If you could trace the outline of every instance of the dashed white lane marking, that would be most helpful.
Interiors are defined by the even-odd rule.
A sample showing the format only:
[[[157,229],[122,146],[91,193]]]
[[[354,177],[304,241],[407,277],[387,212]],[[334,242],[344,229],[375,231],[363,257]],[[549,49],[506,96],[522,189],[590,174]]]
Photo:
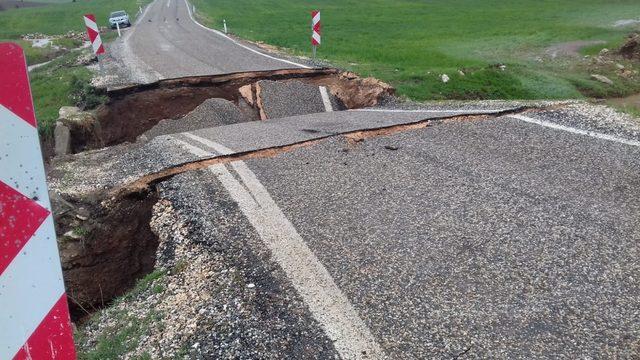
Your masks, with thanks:
[[[525,116],[520,114],[514,115],[509,115],[509,117],[513,118],[529,123],[535,124],[554,129],[591,137],[604,140],[620,143],[633,146],[640,146],[640,141],[633,140],[587,130],[579,129],[562,125],[547,121],[537,119]]]
[[[209,168],[218,178],[251,223],[271,252],[274,260],[281,266],[317,321],[321,324],[327,335],[333,341],[336,349],[344,359],[374,359],[383,358],[384,354],[366,325],[359,316],[347,298],[338,287],[329,273],[308,247],[293,225],[286,217],[265,188],[244,162],[238,161],[229,164],[241,179],[236,179],[224,165],[214,165]],[[222,145],[189,133],[181,134],[206,146],[221,154],[230,154],[234,152]],[[175,139],[189,151],[198,156],[213,155],[209,152],[180,140]]]
[[[167,3],[166,7],[167,5],[167,8],[169,8],[171,4],[171,0],[168,0]]]
[[[324,86],[319,86],[319,89],[323,103],[326,112],[332,112],[333,108],[328,94],[327,88]]]
[[[187,0],[184,0],[185,4],[187,8],[190,19],[197,25],[202,28],[206,30],[214,33],[232,42],[236,45],[255,53],[268,58],[286,63],[292,65],[303,68],[310,69],[311,67],[304,65],[291,61],[278,58],[261,52],[244,45],[240,43],[221,32],[214,29],[209,28],[201,24],[193,17],[191,8]]]

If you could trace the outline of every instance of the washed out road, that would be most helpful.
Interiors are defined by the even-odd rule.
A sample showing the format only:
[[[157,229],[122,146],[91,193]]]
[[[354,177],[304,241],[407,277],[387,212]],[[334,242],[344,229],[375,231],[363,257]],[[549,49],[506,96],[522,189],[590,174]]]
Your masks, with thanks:
[[[186,181],[177,192],[205,188],[221,189],[223,195],[203,201],[226,206],[226,211],[246,218],[253,228],[253,235],[263,243],[343,358],[488,358],[511,359],[554,358],[635,358],[640,356],[640,267],[638,245],[640,238],[640,144],[638,136],[590,124],[587,115],[554,109],[496,116],[436,120],[424,126],[362,134],[357,131],[414,123],[423,119],[474,113],[474,109],[432,110],[390,110],[323,113],[207,128],[161,137],[173,145],[166,150],[201,158],[296,145],[295,149],[274,152],[272,156],[211,166],[205,181]],[[154,1],[128,40],[136,55],[150,68],[166,77],[283,68],[294,66],[258,54],[194,23],[183,0]],[[198,207],[206,215],[206,204]]]

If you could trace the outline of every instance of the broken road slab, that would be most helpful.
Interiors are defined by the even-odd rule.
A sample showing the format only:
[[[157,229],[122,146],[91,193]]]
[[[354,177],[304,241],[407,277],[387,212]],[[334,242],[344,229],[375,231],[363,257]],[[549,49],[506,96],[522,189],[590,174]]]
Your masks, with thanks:
[[[274,158],[247,160],[248,165],[338,284],[391,358],[451,358],[465,352],[473,358],[634,357],[635,310],[639,306],[637,264],[640,205],[637,176],[640,171],[640,147],[593,139],[525,123],[506,117],[481,121],[455,122],[365,140],[353,146],[339,137]],[[385,148],[390,145],[398,147],[394,152]]]
[[[260,112],[262,120],[282,118],[299,115],[318,113],[329,111],[338,110],[338,105],[334,96],[328,94],[327,89],[322,90],[320,87],[294,80],[290,81],[282,82],[264,80],[255,83],[256,93],[256,99]]]
[[[640,147],[522,121],[516,116],[530,116],[552,122],[557,109],[533,111],[523,114],[517,108],[491,116],[460,116],[460,112],[418,112],[353,111],[307,115],[276,120],[247,122],[158,137],[132,151],[123,178],[109,181],[109,190],[190,162],[202,165],[157,178],[146,185],[163,189],[170,183],[174,196],[158,195],[177,209],[192,207],[175,196],[177,189],[205,191],[221,187],[232,196],[230,203],[218,196],[198,197],[198,208],[233,206],[250,220],[270,254],[259,261],[273,261],[283,272],[279,280],[290,284],[309,309],[309,314],[333,341],[339,354],[350,353],[339,330],[363,327],[376,348],[390,358],[454,357],[460,354],[478,358],[503,358],[569,356],[626,357],[633,355],[634,313],[640,302],[634,289],[638,289],[637,240],[640,233],[636,220],[640,214],[637,177],[640,172]],[[304,288],[326,281],[310,278],[300,284],[291,274],[296,257],[278,256],[273,244],[288,248],[286,237],[272,242],[259,227],[285,219],[313,256],[306,264],[320,264],[357,317],[342,324],[323,307],[313,307],[325,290]],[[248,152],[285,147],[300,142],[309,144],[254,157],[234,157]],[[272,199],[271,205],[254,208],[242,203],[251,199]],[[270,287],[259,282],[250,282],[258,295]],[[162,154],[162,167],[145,158]],[[189,226],[199,227],[202,219],[190,216]],[[189,173],[209,171],[208,177],[192,177]],[[98,151],[72,157],[102,156]],[[401,125],[401,131],[387,131]]]

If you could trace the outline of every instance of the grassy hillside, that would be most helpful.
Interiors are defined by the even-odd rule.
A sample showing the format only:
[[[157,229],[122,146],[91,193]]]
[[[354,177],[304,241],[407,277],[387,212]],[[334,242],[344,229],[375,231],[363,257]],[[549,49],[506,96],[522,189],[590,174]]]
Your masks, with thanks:
[[[109,13],[116,10],[126,10],[132,16],[137,13],[138,7],[136,0],[78,0],[74,3],[58,1],[47,6],[17,9],[0,12],[0,39],[17,39],[21,35],[27,33],[61,34],[71,30],[83,31],[85,28],[82,16],[87,13],[95,13],[99,26],[106,26]]]
[[[515,0],[506,2],[502,0],[335,0],[312,1],[298,0],[192,0],[202,21],[211,26],[221,29],[222,19],[226,19],[231,31],[243,37],[287,48],[298,54],[310,55],[310,9],[322,10],[323,43],[318,56],[365,75],[372,75],[393,83],[401,93],[416,99],[447,98],[558,98],[581,97],[581,92],[605,96],[621,95],[638,90],[638,81],[618,80],[613,88],[607,88],[589,79],[590,66],[545,57],[545,49],[555,44],[579,40],[602,40],[607,44],[589,47],[586,51],[593,53],[606,46],[617,46],[630,29],[612,27],[616,20],[640,17],[640,10],[637,0]],[[452,79],[444,85],[438,78],[443,72]],[[608,76],[616,71],[612,69],[602,69]],[[498,63],[506,64],[506,71],[499,70]],[[463,70],[465,76],[459,75],[458,70]]]
[[[138,8],[138,0],[78,0],[74,3],[69,0],[48,0],[51,5],[41,7],[14,9],[0,12],[0,41],[16,41],[24,48],[29,64],[36,64],[58,56],[65,52],[55,50],[49,47],[39,48],[33,48],[30,43],[19,39],[21,34],[32,33],[42,33],[52,35],[63,34],[70,30],[85,31],[82,15],[89,13],[95,14],[98,20],[98,24],[102,26],[106,25],[108,14],[113,11],[124,9],[134,18]],[[89,83],[92,74],[86,67],[74,65],[75,60],[79,53],[68,53],[54,61],[50,64],[32,71],[30,77],[36,114],[41,132],[50,135],[58,115],[58,110],[61,106],[70,105],[77,105],[77,100],[72,97],[73,93],[82,92],[83,86]],[[63,38],[55,40],[55,44],[69,49],[81,45],[76,40]],[[109,38],[109,33],[103,35],[103,42]],[[143,0],[145,4],[149,1]]]

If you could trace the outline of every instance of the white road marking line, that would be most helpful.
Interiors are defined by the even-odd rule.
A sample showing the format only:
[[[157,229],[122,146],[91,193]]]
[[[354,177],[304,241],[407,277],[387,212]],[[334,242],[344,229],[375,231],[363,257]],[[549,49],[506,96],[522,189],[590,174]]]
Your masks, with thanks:
[[[379,112],[402,113],[444,113],[467,114],[492,114],[508,110],[510,109],[496,109],[492,110],[482,109],[453,110],[437,109],[411,110],[395,109],[386,109],[366,108],[361,109],[351,109],[347,111],[362,112]]]
[[[328,93],[327,88],[324,86],[319,86],[319,88],[321,96],[324,106],[326,112],[332,112],[333,110],[331,102]]]
[[[168,9],[170,7],[171,1],[172,0],[168,0],[167,3],[166,7],[167,6]]]
[[[595,138],[624,144],[634,146],[640,146],[640,141],[633,140],[587,130],[584,130],[566,126],[547,121],[532,118],[519,114],[514,115],[509,115],[509,117],[513,118],[529,123],[535,124],[554,129],[569,132],[575,134],[583,135]]]
[[[304,65],[291,61],[282,59],[272,56],[266,54],[251,48],[240,43],[228,36],[221,32],[214,29],[209,28],[203,25],[196,21],[192,14],[191,8],[187,0],[184,0],[185,4],[187,8],[190,19],[197,25],[206,30],[214,33],[225,38],[230,41],[239,46],[255,53],[271,59],[283,62],[292,65],[307,69],[310,69],[311,67]]]
[[[321,324],[329,338],[333,340],[336,349],[344,359],[374,359],[383,358],[384,354],[366,325],[359,316],[347,298],[338,287],[329,273],[309,248],[303,239],[254,174],[241,160],[229,164],[242,180],[237,180],[224,165],[214,165],[209,168],[218,178],[258,233],[265,244],[270,250],[274,260],[281,266],[317,321]],[[222,154],[229,154],[234,152],[222,145],[189,133],[182,134]],[[203,156],[208,152],[176,139],[196,155]]]

